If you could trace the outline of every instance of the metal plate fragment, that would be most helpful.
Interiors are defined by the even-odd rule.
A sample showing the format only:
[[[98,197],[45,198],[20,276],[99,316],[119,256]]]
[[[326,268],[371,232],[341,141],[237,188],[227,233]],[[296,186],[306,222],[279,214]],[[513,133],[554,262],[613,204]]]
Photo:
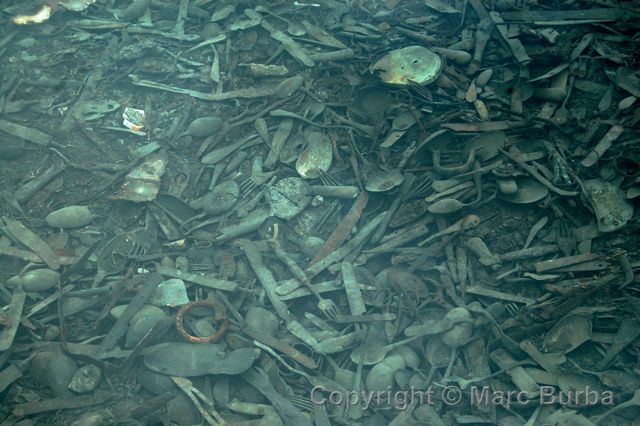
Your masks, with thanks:
[[[111,197],[111,199],[118,199],[136,202],[144,202],[153,201],[156,197],[159,191],[162,175],[164,174],[167,161],[167,156],[165,152],[159,152],[149,156],[141,165],[135,168],[126,176],[125,181],[118,192]]]
[[[272,215],[285,220],[291,219],[299,214],[307,207],[312,198],[308,195],[305,182],[298,178],[286,178],[281,180],[267,190],[265,197],[271,208]]]
[[[599,232],[613,232],[623,227],[633,215],[633,206],[626,200],[624,192],[618,187],[608,182],[598,179],[583,180],[583,190],[584,196],[593,209],[597,219]]]
[[[76,119],[83,121],[90,121],[102,118],[107,114],[117,110],[121,106],[117,101],[109,100],[87,100],[79,103],[73,110],[73,114]]]
[[[517,184],[517,191],[513,193],[501,193],[500,198],[508,202],[516,204],[530,204],[539,201],[548,195],[549,189],[537,181],[529,178],[520,178],[516,180]]]
[[[424,47],[420,46],[410,46],[399,49],[390,52],[381,58],[372,65],[371,71],[381,70],[380,77],[386,84],[403,85],[408,85],[410,80],[420,85],[426,85],[436,80],[442,71],[444,64],[443,60],[439,55]]]
[[[311,132],[306,136],[307,146],[300,155],[296,163],[296,169],[302,178],[318,178],[321,172],[327,172],[331,166],[333,155],[331,140],[327,135],[319,132]]]
[[[185,284],[183,280],[175,278],[170,279],[160,283],[151,297],[149,303],[155,306],[165,306],[174,307],[183,305],[189,302]]]

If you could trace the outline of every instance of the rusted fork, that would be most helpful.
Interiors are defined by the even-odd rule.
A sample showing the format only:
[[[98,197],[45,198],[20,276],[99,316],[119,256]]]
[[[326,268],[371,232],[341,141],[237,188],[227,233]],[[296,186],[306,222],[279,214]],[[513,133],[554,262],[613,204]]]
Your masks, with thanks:
[[[318,309],[330,318],[337,318],[340,314],[338,307],[332,300],[323,298],[313,286],[306,272],[300,268],[282,248],[278,240],[278,227],[275,223],[273,238],[269,240],[269,243],[277,257],[286,265],[294,277],[302,283],[318,300]]]
[[[263,172],[263,160],[262,156],[257,156],[253,158],[251,166],[251,175],[239,184],[240,190],[243,195],[243,198],[248,197],[249,194],[259,186],[263,184],[276,173],[274,172]]]
[[[416,178],[409,191],[406,196],[406,199],[423,198],[432,194],[435,192],[432,187],[433,181],[432,177],[426,172],[420,176],[416,177]]]

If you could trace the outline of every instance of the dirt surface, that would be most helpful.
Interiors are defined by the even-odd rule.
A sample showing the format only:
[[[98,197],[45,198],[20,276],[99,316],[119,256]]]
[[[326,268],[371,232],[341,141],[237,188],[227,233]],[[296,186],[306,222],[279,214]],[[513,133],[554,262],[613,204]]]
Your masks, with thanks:
[[[513,425],[634,424],[640,402],[638,239],[640,76],[637,61],[638,6],[633,2],[471,0],[266,2],[55,0],[44,3],[4,1],[0,18],[0,418],[4,424],[235,424],[240,425],[319,424],[488,424]],[[401,400],[414,391],[429,401]],[[594,402],[574,393],[593,389]],[[413,341],[383,350],[383,346],[411,337]],[[347,405],[348,391],[360,397]]]

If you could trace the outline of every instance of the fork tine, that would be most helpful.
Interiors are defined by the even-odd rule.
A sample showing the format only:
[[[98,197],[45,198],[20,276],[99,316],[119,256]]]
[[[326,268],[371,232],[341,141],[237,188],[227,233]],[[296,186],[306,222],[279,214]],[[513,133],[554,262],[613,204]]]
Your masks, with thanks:
[[[340,210],[340,206],[338,200],[333,200],[327,209],[323,212],[314,229],[315,232],[319,232],[325,225],[336,217]]]
[[[318,307],[327,317],[331,318],[335,318],[339,316],[339,312],[338,308],[334,302],[332,300],[328,299],[323,299],[318,302]]]
[[[433,191],[431,186],[433,182],[432,178],[428,174],[424,174],[418,178],[417,178],[407,196],[407,199],[414,198],[421,198],[430,195]]]
[[[143,248],[139,245],[134,245],[134,250],[132,250],[131,256],[137,257],[143,254]]]
[[[289,398],[290,402],[299,409],[304,410],[311,412],[313,412],[314,406],[313,402],[310,399],[303,396],[291,395]]]
[[[513,317],[516,318],[519,312],[519,306],[515,303],[511,302],[513,303],[507,303],[505,306],[506,311]]]
[[[250,177],[239,185],[241,192],[245,194],[245,196],[249,195],[257,186],[257,183]]]
[[[407,80],[409,87],[426,100],[428,101],[432,101],[432,95],[430,91],[428,89],[412,80]]]
[[[142,262],[137,259],[136,258],[147,254],[151,246],[148,240],[149,237],[145,230],[137,231],[132,234],[133,241],[127,254],[129,266],[129,267],[134,269],[140,266]]]
[[[246,178],[242,180],[239,184],[240,189],[243,191],[244,191],[245,187],[247,187],[251,182],[251,178],[252,177],[248,176]]]
[[[138,240],[137,236],[133,235],[133,241],[128,251],[127,256],[137,256],[141,254],[142,248],[142,247]]]
[[[340,186],[341,184],[339,181],[332,176],[326,172],[320,169],[316,169],[319,174],[320,179],[323,184],[323,185],[327,185]]]
[[[566,220],[560,219],[558,222],[556,230],[556,241],[562,253],[566,256],[570,256],[574,250],[577,243],[577,241],[574,236],[574,232],[573,228],[570,228]]]
[[[253,158],[251,165],[251,174],[239,184],[240,189],[244,196],[244,197],[248,197],[252,192],[260,186],[264,184],[276,173],[274,172],[269,172],[265,173],[262,168],[262,156],[257,156]]]

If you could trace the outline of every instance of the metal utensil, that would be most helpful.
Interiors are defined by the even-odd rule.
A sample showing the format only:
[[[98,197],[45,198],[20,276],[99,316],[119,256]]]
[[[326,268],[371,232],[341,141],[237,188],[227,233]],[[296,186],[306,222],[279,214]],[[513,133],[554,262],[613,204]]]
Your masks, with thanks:
[[[505,201],[517,204],[528,204],[537,202],[546,197],[549,192],[548,188],[532,178],[516,178],[518,189],[514,194],[508,194],[502,193],[498,196]]]
[[[246,179],[242,181],[239,185],[241,194],[243,199],[248,198],[249,194],[255,189],[259,186],[265,183],[269,178],[275,174],[275,172],[263,172],[263,159],[260,155],[253,158],[251,166],[251,175]]]
[[[428,335],[432,335],[446,332],[460,322],[460,309],[453,309],[439,319],[434,318],[428,319],[425,323],[410,327],[405,329],[405,333],[409,338],[383,346],[376,346],[375,341],[363,349],[359,348],[352,352],[351,357],[353,363],[360,359],[360,351],[365,349],[364,360],[364,365],[370,365],[379,362],[385,357],[388,352],[396,348]],[[447,346],[446,351],[447,356],[443,366],[447,365],[449,361],[449,349]],[[440,311],[434,311],[433,314],[439,316]]]
[[[612,344],[608,349],[604,357],[597,366],[598,370],[604,370],[607,366],[623,349],[634,341],[640,334],[640,325],[638,321],[634,319],[624,320],[621,324],[615,336]]]
[[[392,120],[391,130],[385,139],[380,145],[381,148],[387,148],[392,146],[417,122],[416,118],[418,118],[422,115],[419,111],[415,111],[416,115],[407,109],[401,109]]]
[[[300,23],[291,21],[285,18],[270,11],[268,8],[261,5],[256,5],[254,10],[261,13],[265,13],[278,19],[286,23],[287,25],[287,32],[291,35],[297,37],[301,37],[307,34],[307,31],[304,25]]]
[[[428,341],[425,348],[425,357],[429,363],[430,367],[425,383],[429,386],[437,369],[449,366],[451,355],[452,357],[451,349],[444,344],[439,336],[437,335],[431,337]]]
[[[317,290],[312,285],[309,277],[303,269],[298,266],[282,248],[278,240],[278,227],[276,223],[274,226],[274,237],[268,241],[277,257],[284,262],[294,277],[300,281],[316,298],[318,301],[318,309],[331,319],[341,315],[337,306],[331,299],[324,299]]]
[[[371,238],[370,243],[373,244],[377,244],[382,239],[391,220],[397,211],[401,203],[405,201],[410,190],[413,184],[416,180],[416,177],[410,173],[405,173],[403,181],[391,205],[387,211],[388,212],[376,231]]]
[[[124,233],[115,236],[104,245],[97,257],[97,271],[92,283],[91,288],[96,288],[108,275],[117,273],[123,270],[128,261],[128,255],[133,245],[135,237],[132,233]]]
[[[601,424],[606,418],[615,413],[627,408],[634,406],[640,406],[640,388],[634,392],[634,396],[630,399],[610,409],[603,414],[599,416],[592,418],[592,420],[596,425]]]
[[[318,178],[320,175],[320,171],[327,172],[331,166],[333,159],[333,152],[331,140],[326,134],[315,131],[310,131],[305,134],[307,145],[296,162],[296,170],[301,177],[306,178]]]
[[[590,318],[584,315],[571,314],[564,317],[554,325],[544,338],[543,347],[547,351],[568,353],[580,346],[591,338],[592,326]]]
[[[406,198],[408,199],[415,198],[423,198],[430,195],[434,193],[434,191],[432,187],[433,183],[433,176],[428,172],[426,172],[416,178]]]
[[[397,342],[382,346],[376,345],[377,341],[373,340],[365,347],[360,346],[353,351],[350,356],[352,361],[356,363],[360,360],[363,350],[364,354],[363,365],[369,365],[376,364],[382,361],[390,351],[401,346],[424,337],[423,335],[419,335],[413,337],[401,340]]]
[[[558,225],[556,229],[556,242],[562,253],[566,256],[570,256],[576,247],[577,241],[573,234],[573,229],[569,228],[567,221],[563,220],[559,220]]]

